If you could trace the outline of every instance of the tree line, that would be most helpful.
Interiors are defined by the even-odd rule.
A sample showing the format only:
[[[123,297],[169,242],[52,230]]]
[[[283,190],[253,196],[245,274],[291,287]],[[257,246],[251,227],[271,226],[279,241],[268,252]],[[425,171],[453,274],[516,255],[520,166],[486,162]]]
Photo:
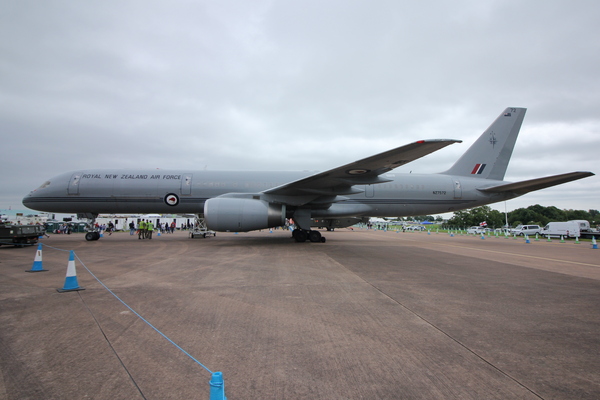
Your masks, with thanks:
[[[562,210],[553,206],[545,207],[537,204],[524,208],[516,209],[508,213],[508,224],[513,227],[522,224],[532,224],[544,226],[549,222],[553,222],[573,220],[586,220],[590,222],[591,226],[595,226],[600,223],[599,210]],[[475,208],[454,212],[453,217],[446,223],[450,227],[454,227],[459,228],[472,226],[476,226],[485,221],[490,228],[500,228],[504,226],[506,222],[506,218],[505,214],[493,209],[487,205]]]

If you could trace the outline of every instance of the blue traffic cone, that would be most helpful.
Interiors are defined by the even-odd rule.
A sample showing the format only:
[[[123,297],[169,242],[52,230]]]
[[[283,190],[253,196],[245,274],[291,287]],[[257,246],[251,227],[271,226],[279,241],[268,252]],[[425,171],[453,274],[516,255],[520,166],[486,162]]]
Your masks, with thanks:
[[[227,400],[225,393],[225,385],[223,377],[221,372],[214,372],[209,382],[210,390],[210,395],[209,400]]]
[[[47,271],[49,270],[43,269],[42,260],[42,246],[43,245],[39,244],[36,253],[33,264],[31,269],[26,271],[27,272],[40,272]]]
[[[86,289],[80,287],[77,280],[75,264],[74,257],[74,251],[71,249],[68,263],[66,277],[64,287],[61,289],[57,289],[58,292],[77,291]]]

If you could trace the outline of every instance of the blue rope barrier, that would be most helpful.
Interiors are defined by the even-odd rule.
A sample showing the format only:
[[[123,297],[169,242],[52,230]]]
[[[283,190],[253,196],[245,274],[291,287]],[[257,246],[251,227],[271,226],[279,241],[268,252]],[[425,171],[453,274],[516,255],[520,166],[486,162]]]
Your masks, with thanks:
[[[41,242],[40,243],[41,245],[49,248],[52,249],[59,251],[69,252],[71,250],[66,250],[57,248],[46,244]]]
[[[212,371],[177,344],[148,321],[121,299],[98,278],[91,271],[79,257],[76,253],[74,253],[76,258],[91,276],[99,283],[112,295],[139,318],[170,343],[195,362],[203,368],[212,375],[214,374]],[[62,251],[69,251],[71,250],[66,250],[47,245],[42,243],[42,245],[55,250]]]
[[[78,256],[75,252],[75,256],[77,259],[90,275],[98,282],[111,294],[120,302],[144,322],[159,334],[183,353],[207,371],[212,375],[214,373],[181,347],[172,340],[139,314],[120,298],[89,270],[82,260]]]
[[[55,250],[62,251],[68,251],[77,259],[90,275],[121,303],[126,307],[151,328],[192,360],[211,374],[211,378],[209,382],[210,390],[209,400],[227,400],[225,393],[225,384],[223,379],[222,372],[213,372],[190,354],[148,321],[144,318],[126,303],[101,281],[85,264],[74,251],[61,249],[41,243],[42,245]],[[137,386],[134,380],[134,384]]]

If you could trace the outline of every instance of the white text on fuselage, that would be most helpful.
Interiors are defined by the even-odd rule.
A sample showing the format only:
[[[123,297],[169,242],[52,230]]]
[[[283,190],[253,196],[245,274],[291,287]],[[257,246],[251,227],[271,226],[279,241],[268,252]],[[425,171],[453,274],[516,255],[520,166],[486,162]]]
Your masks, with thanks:
[[[162,179],[167,180],[177,180],[181,179],[181,175],[164,175],[156,174],[152,175],[144,174],[106,174],[103,176],[100,174],[83,174],[80,179],[117,179],[144,180],[149,179],[154,180],[158,180]]]

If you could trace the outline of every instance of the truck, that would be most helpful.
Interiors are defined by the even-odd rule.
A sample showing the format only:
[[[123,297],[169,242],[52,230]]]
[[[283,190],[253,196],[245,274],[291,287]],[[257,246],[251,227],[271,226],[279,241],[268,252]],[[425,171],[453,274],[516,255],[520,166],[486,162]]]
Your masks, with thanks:
[[[583,238],[600,237],[600,232],[592,230],[588,221],[586,220],[570,220],[572,221],[556,222],[550,222],[542,229],[541,235],[545,237],[559,237],[570,238],[578,237]]]
[[[23,225],[1,224],[0,227],[0,245],[12,245],[16,247],[23,247],[27,245],[31,245],[37,243],[40,236],[43,236],[45,232],[43,226],[39,225]]]

